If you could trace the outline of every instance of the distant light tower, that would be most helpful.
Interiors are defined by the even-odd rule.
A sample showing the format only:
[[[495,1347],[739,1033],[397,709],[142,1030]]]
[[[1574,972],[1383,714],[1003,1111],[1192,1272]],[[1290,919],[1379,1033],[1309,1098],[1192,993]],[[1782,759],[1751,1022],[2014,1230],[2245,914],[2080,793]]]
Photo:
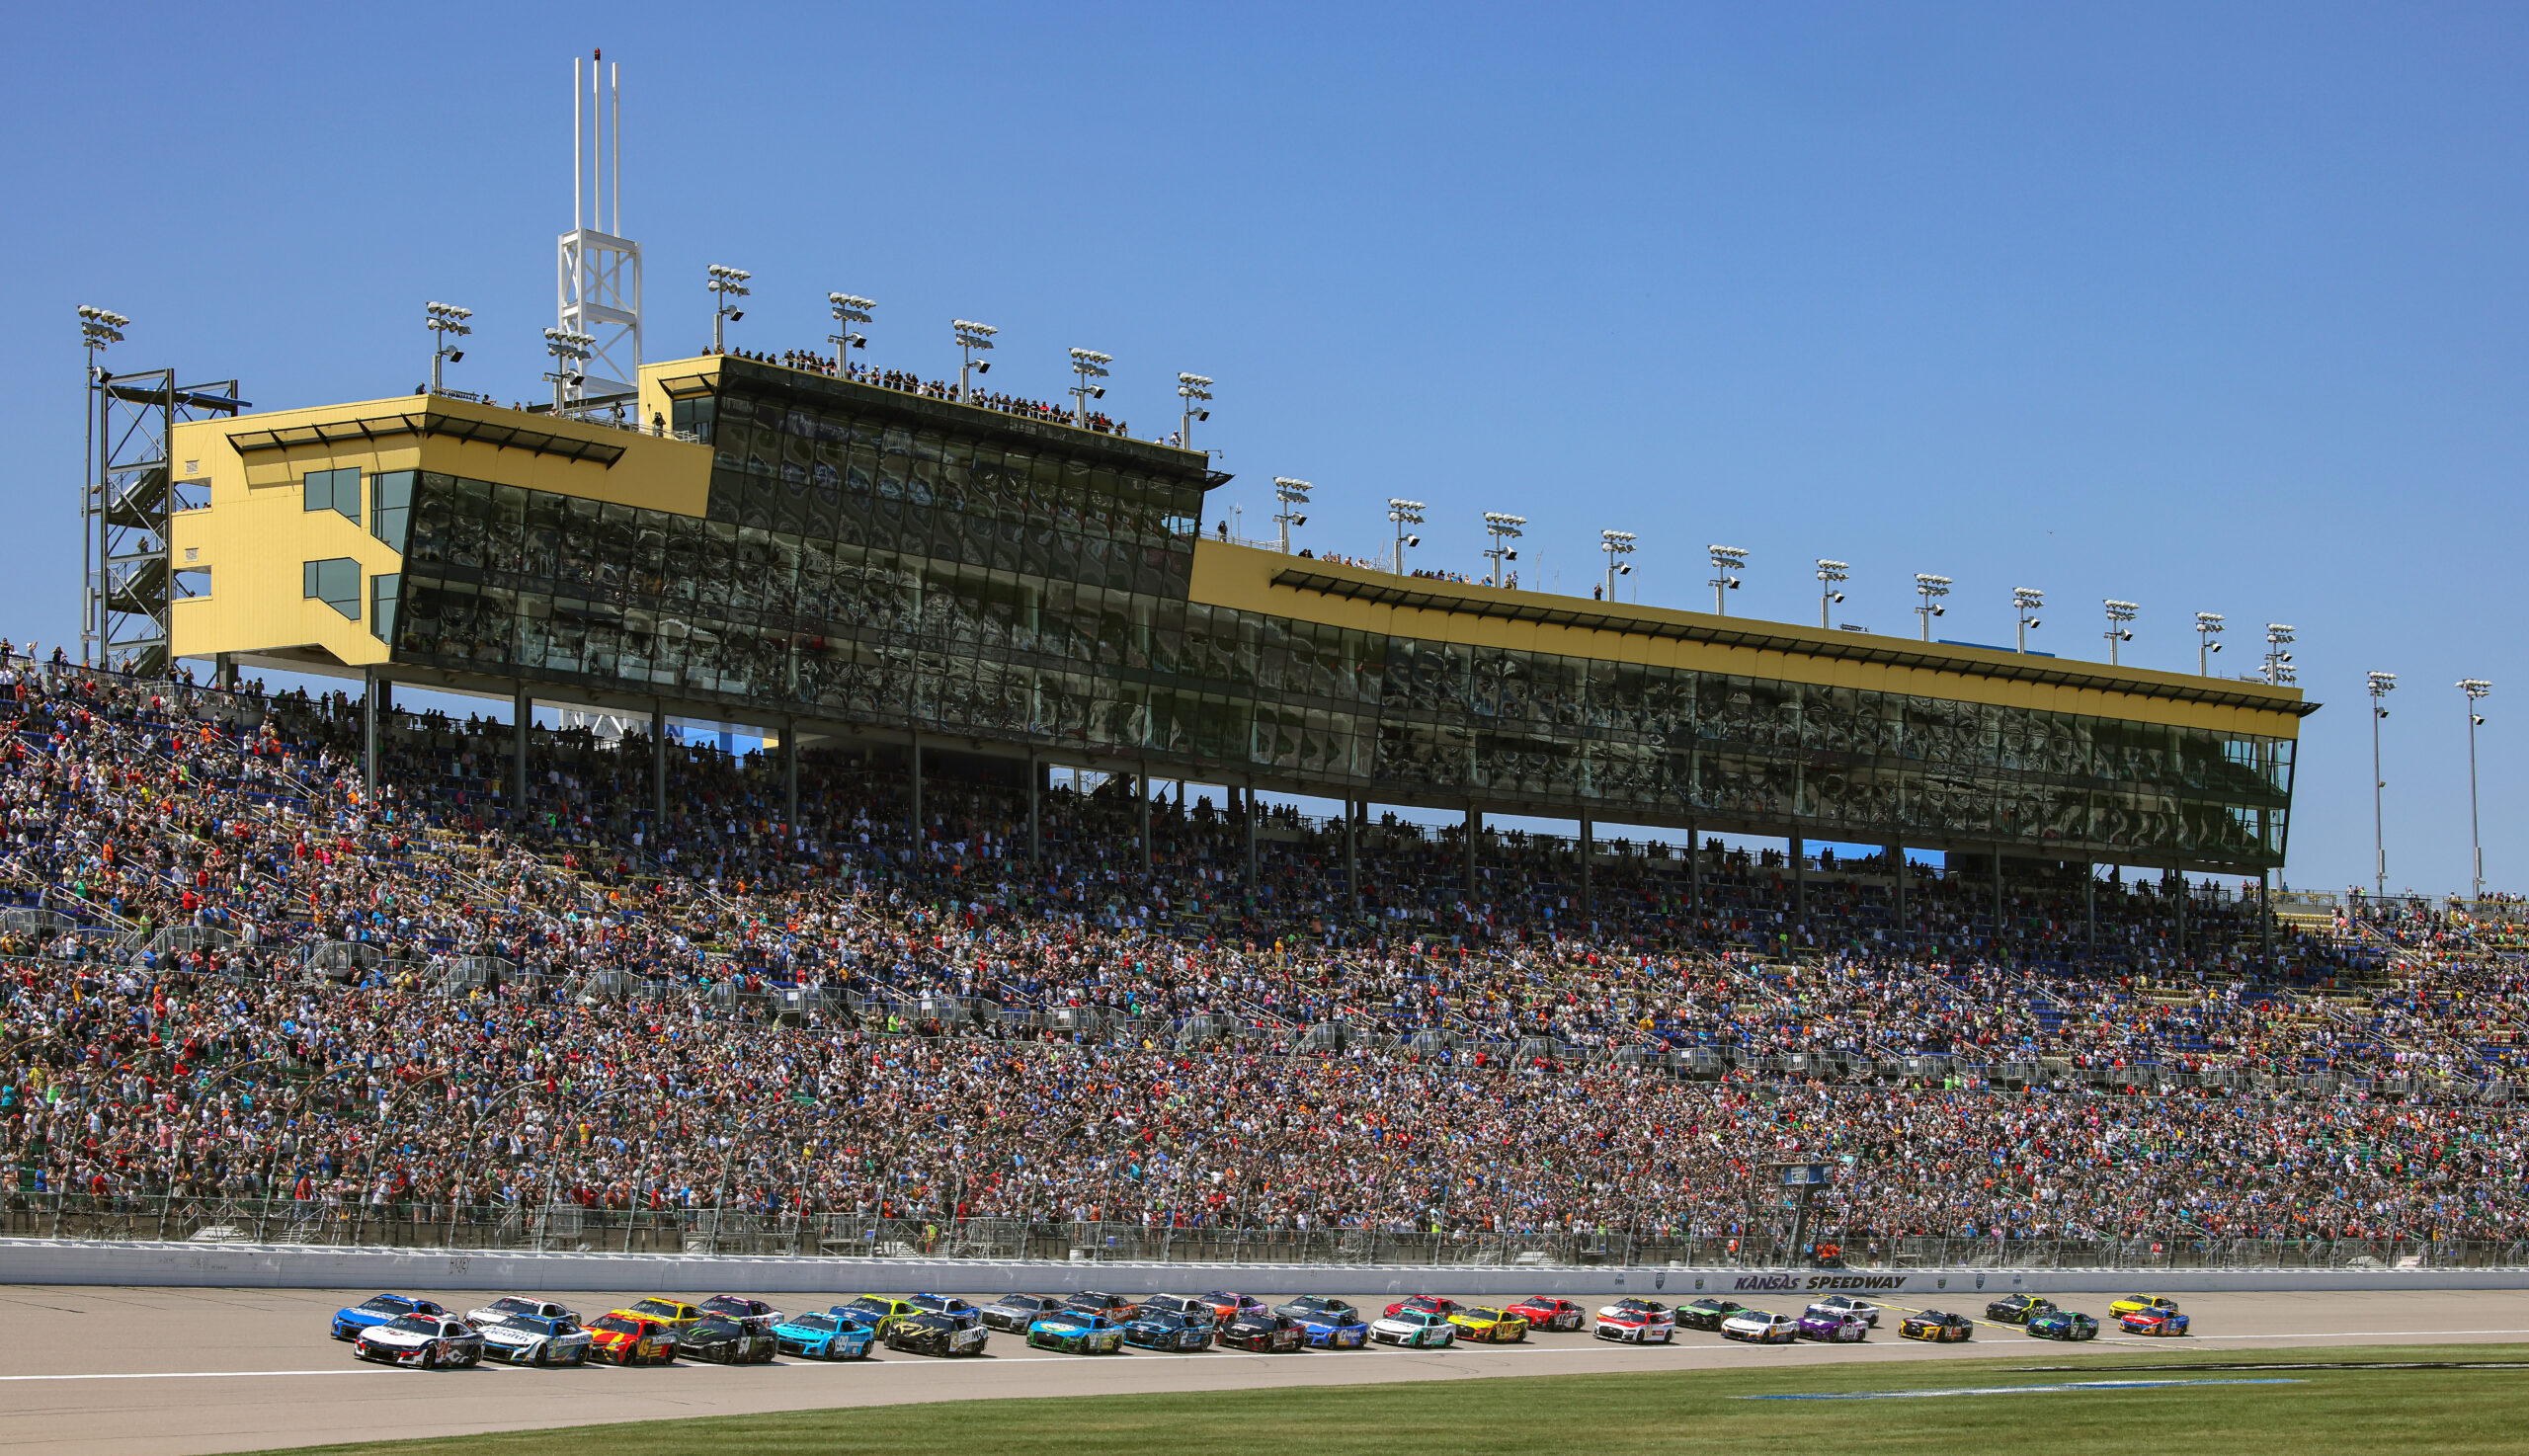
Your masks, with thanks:
[[[2132,640],[2132,633],[2127,624],[2134,619],[2140,607],[2135,604],[2115,599],[2102,599],[2108,626],[2103,634],[2110,648],[2111,666],[2119,666],[2119,649],[2121,644]]]
[[[1517,550],[1507,543],[1521,536],[1526,518],[1503,513],[1486,512],[1484,518],[1491,544],[1483,554],[1494,563],[1490,585],[1501,587],[1508,585],[1504,564],[1517,561]]]
[[[1601,529],[1601,549],[1607,557],[1604,599],[1612,603],[1616,596],[1616,584],[1619,577],[1631,575],[1633,570],[1630,564],[1622,563],[1619,558],[1634,552],[1636,537],[1634,532],[1612,529]]]
[[[1209,392],[1215,380],[1198,374],[1181,372],[1178,376],[1179,384],[1178,392],[1183,402],[1183,417],[1179,441],[1180,446],[1191,450],[1190,426],[1197,421],[1208,421],[1209,411],[1204,407],[1213,397]]]
[[[582,381],[585,370],[577,365],[592,357],[596,339],[588,334],[552,327],[542,330],[548,353],[555,361],[555,368],[543,376],[555,383],[554,411],[558,415],[564,407],[566,390]]]
[[[2034,614],[2043,607],[2043,590],[2020,587],[2012,589],[2012,598],[2017,617],[2017,652],[2027,654],[2026,633],[2042,626],[2042,619]]]
[[[1937,574],[1917,573],[1915,578],[1919,600],[1917,607],[1913,609],[1919,618],[1921,640],[1929,643],[1932,620],[1945,614],[1945,609],[1937,600],[1948,595],[1953,584],[1951,579]]]
[[[1836,588],[1849,580],[1849,563],[1819,557],[1816,564],[1816,575],[1821,584],[1821,629],[1832,629],[1832,608],[1845,600],[1845,594]]]
[[[1094,379],[1107,377],[1110,371],[1104,366],[1112,363],[1111,356],[1092,350],[1073,348],[1069,352],[1078,383],[1069,391],[1076,399],[1075,423],[1079,428],[1088,429],[1088,407],[1091,399],[1102,399],[1106,389],[1093,383]]]
[[[1278,476],[1271,479],[1279,509],[1273,519],[1279,527],[1279,548],[1286,555],[1291,552],[1290,533],[1294,527],[1304,526],[1308,519],[1302,508],[1308,506],[1313,485],[1307,481]]]
[[[443,363],[460,363],[464,352],[456,342],[471,333],[470,326],[464,321],[471,317],[472,309],[432,301],[426,303],[426,327],[434,334],[430,386],[432,395],[441,394],[443,387]]]
[[[713,350],[715,354],[724,352],[724,323],[742,320],[744,311],[733,300],[750,295],[746,284],[752,274],[748,271],[720,265],[708,265],[706,289],[716,297],[713,315]]]
[[[2286,649],[2296,641],[2297,628],[2292,624],[2266,623],[2265,634],[2266,650],[2261,671],[2267,685],[2276,687],[2293,686],[2297,683],[2297,672],[2293,665],[2293,654]]]
[[[2385,898],[2385,849],[2382,806],[2385,781],[2381,769],[2380,722],[2389,715],[2382,699],[2396,688],[2396,674],[2374,671],[2367,673],[2369,694],[2373,708],[2372,720],[2374,757],[2375,840],[2375,891]]]
[[[1426,505],[1418,501],[1390,498],[1389,503],[1388,519],[1395,526],[1394,571],[1401,576],[1405,575],[1405,551],[1411,547],[1420,547],[1421,535],[1409,533],[1406,527],[1425,524]]]
[[[1716,595],[1716,615],[1726,615],[1726,591],[1741,589],[1742,582],[1737,574],[1743,567],[1749,553],[1746,549],[1713,544],[1708,546],[1708,554],[1715,576],[1706,583],[1714,588]]]
[[[101,541],[105,528],[94,525],[106,507],[107,487],[102,476],[98,436],[105,428],[97,358],[107,347],[123,341],[122,329],[131,323],[126,316],[89,304],[78,307],[86,359],[83,387],[88,391],[83,472],[83,560],[81,625],[81,664],[90,667],[106,657],[105,609],[97,595],[99,591]]]
[[[839,326],[839,332],[828,336],[828,341],[837,346],[837,378],[849,375],[849,352],[856,348],[866,350],[866,338],[852,327],[856,324],[871,323],[874,300],[843,292],[829,292],[833,318]]]
[[[993,340],[998,331],[996,327],[968,320],[951,319],[953,340],[962,353],[958,391],[959,402],[973,403],[970,377],[989,373],[990,361],[977,361],[974,357],[977,352],[989,351],[995,347]]]
[[[2477,757],[2477,729],[2485,724],[2486,718],[2477,711],[2476,704],[2490,692],[2492,685],[2487,680],[2464,679],[2457,684],[2465,695],[2468,710],[2472,849],[2474,892],[2473,898],[2482,901],[2484,882],[2478,789]]]
[[[2222,644],[2216,639],[2225,629],[2225,616],[2221,613],[2200,611],[2196,614],[2196,629],[2199,634],[2199,676],[2210,676],[2209,657],[2222,651]]]

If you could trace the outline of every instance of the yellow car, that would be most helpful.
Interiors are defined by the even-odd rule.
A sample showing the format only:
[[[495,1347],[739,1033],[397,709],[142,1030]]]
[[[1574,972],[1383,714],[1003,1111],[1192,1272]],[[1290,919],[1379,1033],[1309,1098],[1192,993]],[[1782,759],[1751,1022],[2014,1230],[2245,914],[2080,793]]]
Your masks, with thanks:
[[[2128,1315],[2156,1311],[2163,1311],[2173,1314],[2179,1311],[2175,1302],[2164,1297],[2135,1294],[2116,1301],[2110,1307],[2111,1316],[2120,1319]]]
[[[654,1296],[645,1298],[628,1307],[626,1313],[665,1324],[680,1333],[699,1322],[704,1316],[703,1312],[693,1304],[671,1298]]]
[[[1494,1308],[1462,1308],[1448,1315],[1449,1323],[1457,1328],[1462,1339],[1493,1342],[1515,1342],[1523,1340],[1529,1327],[1526,1320]]]
[[[905,1299],[863,1294],[837,1308],[871,1330],[877,1338],[882,1339],[894,1326],[924,1312]]]

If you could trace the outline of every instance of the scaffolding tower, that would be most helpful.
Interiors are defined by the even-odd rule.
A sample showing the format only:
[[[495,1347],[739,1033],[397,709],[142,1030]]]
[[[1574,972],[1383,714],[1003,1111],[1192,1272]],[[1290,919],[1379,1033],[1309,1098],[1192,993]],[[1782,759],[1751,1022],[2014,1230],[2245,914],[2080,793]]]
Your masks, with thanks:
[[[170,543],[172,517],[207,504],[209,481],[196,472],[196,463],[170,459],[175,424],[234,416],[250,405],[238,397],[239,380],[180,385],[172,368],[116,374],[90,364],[88,440],[82,509],[84,566],[80,625],[81,664],[151,677],[166,671],[171,661],[171,605],[180,593]]]

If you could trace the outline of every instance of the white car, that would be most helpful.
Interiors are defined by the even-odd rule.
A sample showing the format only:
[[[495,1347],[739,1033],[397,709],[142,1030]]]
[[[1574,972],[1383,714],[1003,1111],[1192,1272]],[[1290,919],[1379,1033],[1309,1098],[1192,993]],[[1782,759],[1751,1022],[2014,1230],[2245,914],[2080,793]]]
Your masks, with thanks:
[[[1812,1316],[1857,1318],[1862,1320],[1874,1329],[1878,1329],[1883,1307],[1843,1295],[1832,1295],[1807,1306],[1805,1313]]]
[[[1759,1310],[1746,1310],[1724,1321],[1720,1332],[1724,1337],[1761,1343],[1794,1343],[1797,1339],[1797,1323],[1791,1317]]]
[[[485,1337],[473,1325],[453,1316],[409,1314],[362,1331],[354,1341],[358,1358],[425,1369],[467,1368],[480,1362]]]
[[[510,1314],[472,1322],[482,1336],[482,1355],[514,1364],[537,1366],[577,1366],[587,1363],[592,1335],[573,1321]]]
[[[556,1302],[537,1300],[522,1296],[505,1296],[466,1313],[465,1319],[478,1325],[513,1315],[541,1320],[560,1320],[578,1324],[581,1316]]]
[[[1598,1310],[1593,1334],[1596,1338],[1620,1342],[1669,1343],[1673,1339],[1675,1326],[1672,1312],[1662,1303],[1627,1297]]]
[[[1448,1348],[1454,1345],[1457,1329],[1446,1317],[1430,1312],[1408,1309],[1374,1322],[1370,1326],[1369,1336],[1372,1341],[1406,1347]]]

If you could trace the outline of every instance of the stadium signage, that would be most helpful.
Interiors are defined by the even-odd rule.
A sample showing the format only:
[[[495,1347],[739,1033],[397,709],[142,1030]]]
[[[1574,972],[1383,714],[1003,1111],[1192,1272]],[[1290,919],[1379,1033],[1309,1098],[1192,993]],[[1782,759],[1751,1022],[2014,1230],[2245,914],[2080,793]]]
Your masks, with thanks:
[[[1742,1275],[1735,1284],[1735,1292],[1841,1291],[1845,1292],[1866,1291],[1897,1292],[1906,1288],[1910,1275],[1874,1276],[1819,1274],[1804,1276],[1797,1274]]]

